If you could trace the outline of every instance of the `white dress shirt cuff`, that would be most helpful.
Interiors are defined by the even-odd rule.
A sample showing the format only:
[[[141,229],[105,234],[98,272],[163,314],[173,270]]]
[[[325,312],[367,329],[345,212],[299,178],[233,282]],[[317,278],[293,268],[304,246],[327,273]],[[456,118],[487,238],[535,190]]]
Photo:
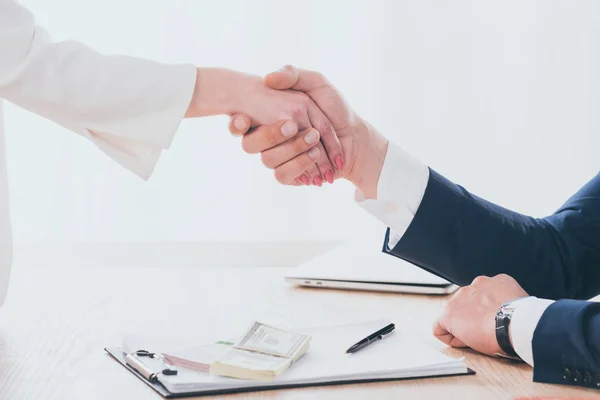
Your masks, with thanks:
[[[532,345],[533,335],[538,323],[546,309],[554,302],[553,300],[541,299],[535,297],[531,297],[519,301],[512,315],[510,326],[510,334],[513,346],[519,357],[532,366],[534,363]]]
[[[429,178],[429,171],[428,167],[399,147],[390,142],[378,183],[376,200],[367,200],[361,192],[357,190],[355,194],[355,200],[363,208],[390,228],[389,248],[393,248],[400,240],[410,225],[422,201]]]

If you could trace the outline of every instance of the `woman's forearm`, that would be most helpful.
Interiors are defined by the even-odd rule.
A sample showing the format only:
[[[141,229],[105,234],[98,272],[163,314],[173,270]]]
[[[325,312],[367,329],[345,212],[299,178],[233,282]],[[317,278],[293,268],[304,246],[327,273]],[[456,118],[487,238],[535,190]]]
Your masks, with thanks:
[[[230,115],[240,107],[242,94],[246,93],[250,86],[257,85],[262,85],[262,81],[260,77],[239,72],[223,68],[198,68],[193,96],[188,110],[186,114],[186,118],[195,118],[218,115]]]

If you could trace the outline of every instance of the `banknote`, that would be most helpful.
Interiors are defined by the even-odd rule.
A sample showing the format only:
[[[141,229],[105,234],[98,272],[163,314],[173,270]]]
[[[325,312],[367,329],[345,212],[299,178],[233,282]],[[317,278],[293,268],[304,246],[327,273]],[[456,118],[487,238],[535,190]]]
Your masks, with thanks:
[[[306,350],[310,341],[310,336],[282,330],[257,322],[253,323],[239,341],[235,344],[235,348],[292,359],[297,360]]]
[[[238,349],[232,349],[219,359],[218,363],[243,369],[249,370],[273,372],[282,370],[288,367],[290,363],[290,359],[259,353]]]

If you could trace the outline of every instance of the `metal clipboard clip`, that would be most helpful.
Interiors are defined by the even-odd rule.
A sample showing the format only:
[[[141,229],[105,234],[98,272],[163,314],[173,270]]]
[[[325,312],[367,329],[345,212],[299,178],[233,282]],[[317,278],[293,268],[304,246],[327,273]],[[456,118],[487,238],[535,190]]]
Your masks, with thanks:
[[[132,353],[124,353],[126,363],[145,378],[152,383],[157,382],[159,375],[177,375],[177,369],[167,362],[165,358],[160,354],[151,352],[144,350],[139,350]],[[163,368],[157,371],[154,370],[141,360],[141,357],[147,357],[157,359],[161,361]]]

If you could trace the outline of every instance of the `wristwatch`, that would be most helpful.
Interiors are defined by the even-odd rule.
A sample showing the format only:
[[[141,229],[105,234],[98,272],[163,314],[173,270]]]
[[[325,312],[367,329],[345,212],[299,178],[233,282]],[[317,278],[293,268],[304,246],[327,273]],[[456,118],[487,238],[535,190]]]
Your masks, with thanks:
[[[509,328],[513,313],[518,303],[524,299],[532,296],[527,296],[512,300],[503,304],[498,311],[495,318],[496,322],[496,337],[499,347],[508,355],[512,358],[520,359],[511,342],[509,332]]]

